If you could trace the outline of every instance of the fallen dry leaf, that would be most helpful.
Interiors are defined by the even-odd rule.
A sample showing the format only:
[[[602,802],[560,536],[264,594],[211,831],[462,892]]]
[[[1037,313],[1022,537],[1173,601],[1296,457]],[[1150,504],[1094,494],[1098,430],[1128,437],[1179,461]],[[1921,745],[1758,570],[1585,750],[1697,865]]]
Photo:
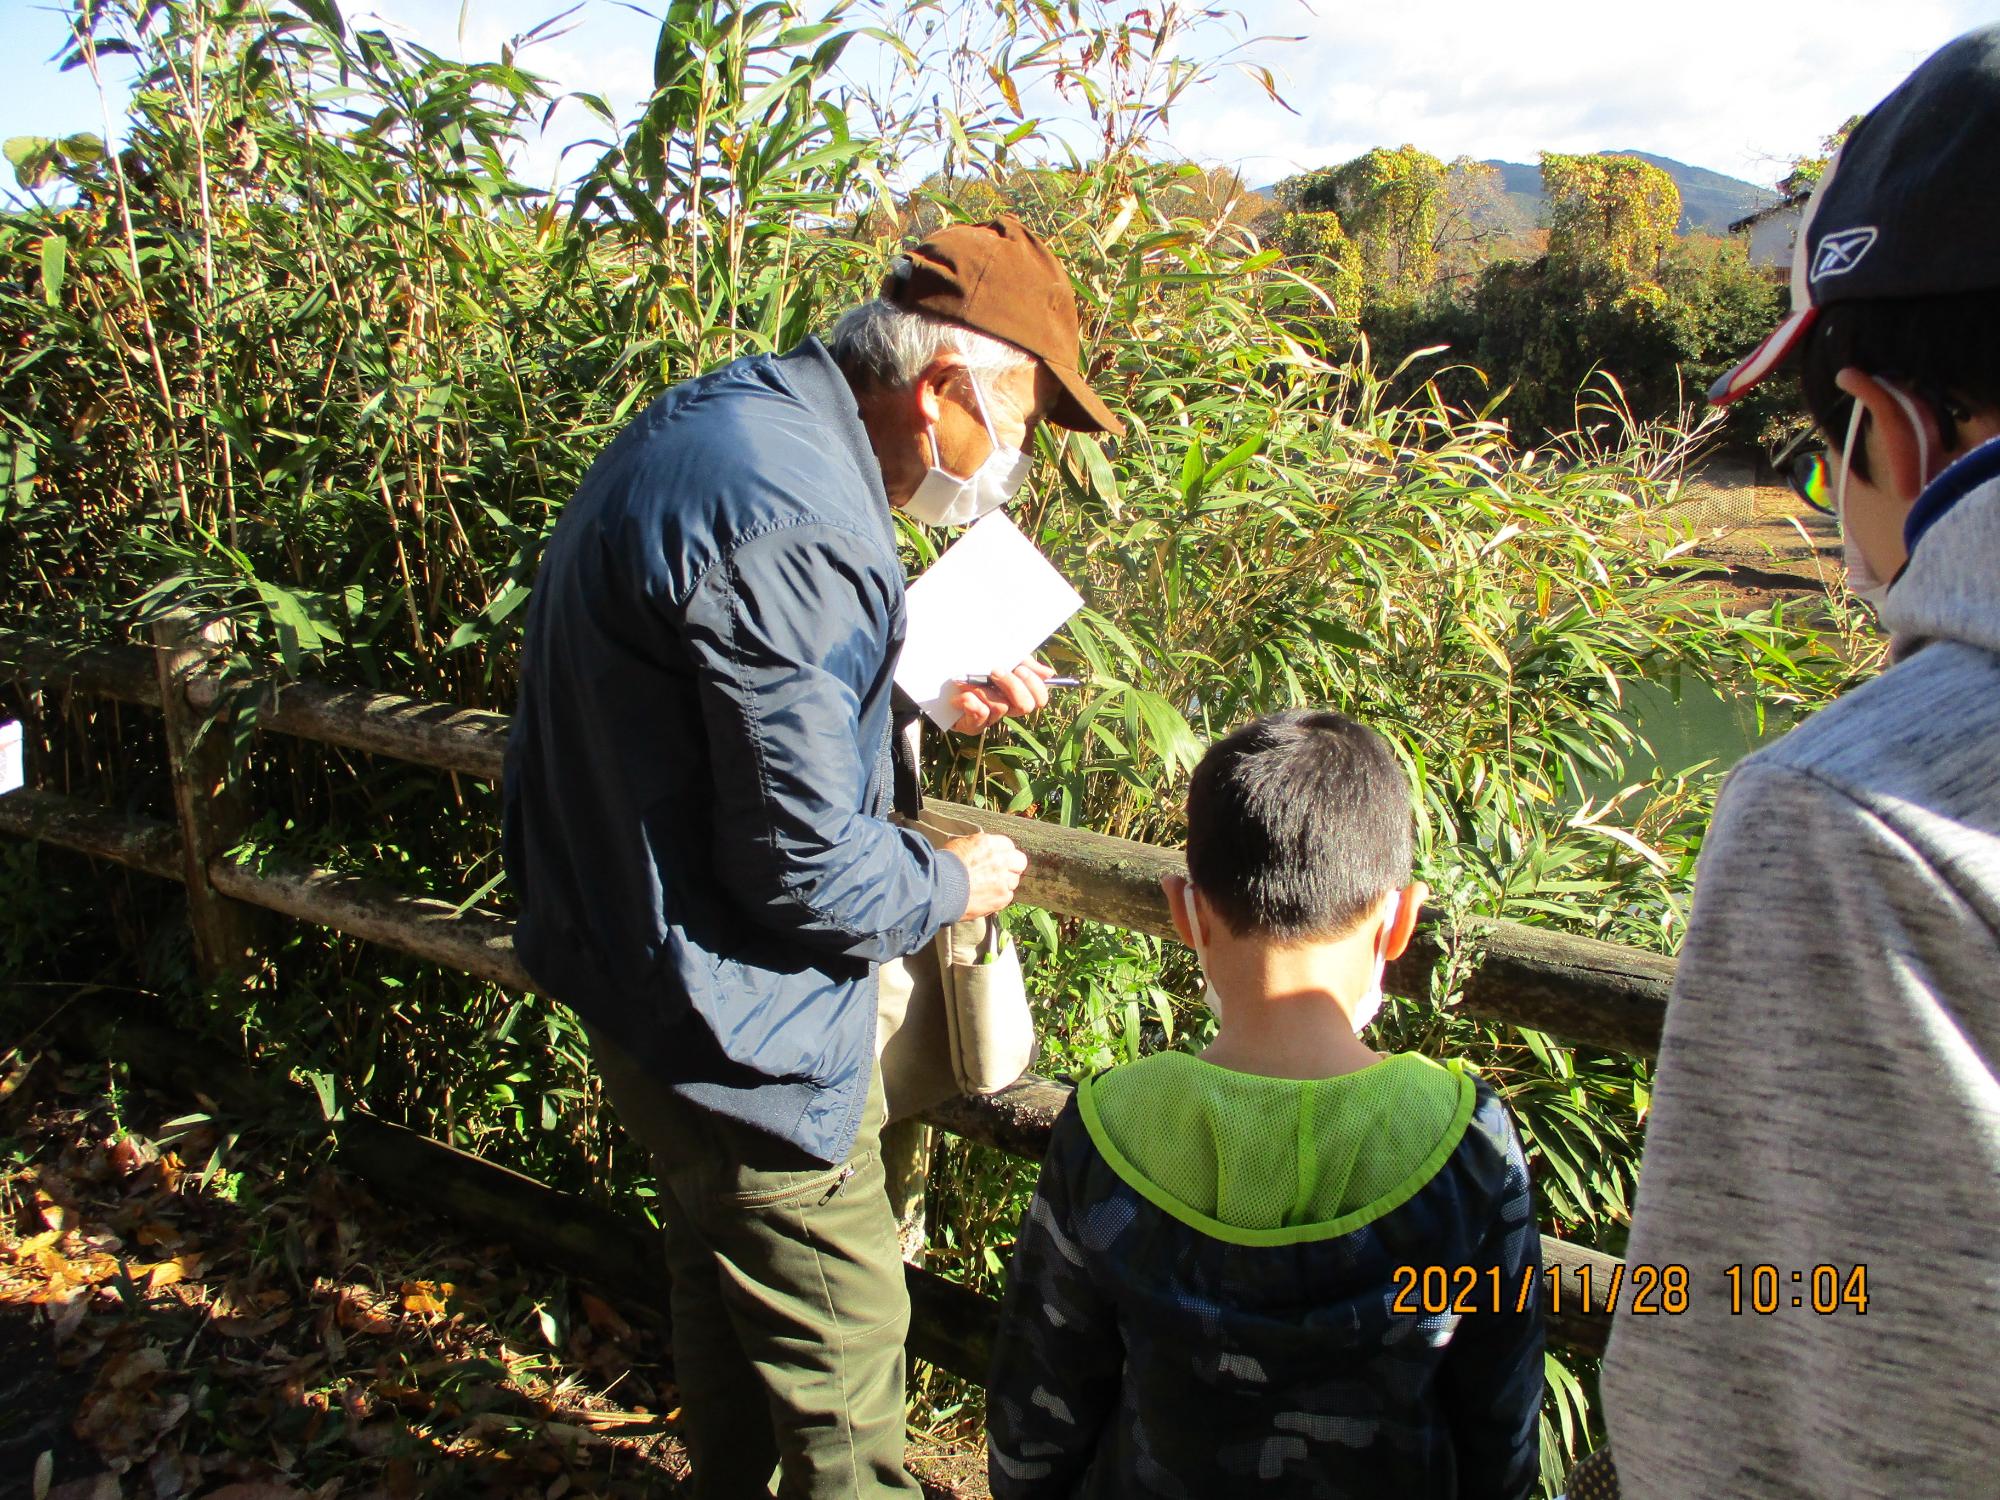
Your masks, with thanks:
[[[659,1424],[662,1420],[653,1413],[641,1411],[608,1411],[583,1413],[583,1419],[595,1430],[615,1430],[619,1428],[636,1425]]]
[[[232,1483],[207,1492],[202,1500],[304,1500],[306,1492],[285,1484],[269,1481],[253,1481]]]
[[[109,1161],[115,1172],[122,1177],[128,1177],[147,1163],[146,1152],[136,1139],[128,1135],[121,1138],[109,1148]]]
[[[111,1256],[97,1253],[71,1258],[52,1248],[43,1248],[34,1257],[35,1264],[46,1279],[46,1285],[28,1300],[38,1304],[55,1302],[68,1303],[75,1294],[113,1278],[118,1272],[118,1262]]]
[[[14,1060],[0,1076],[0,1103],[4,1103],[14,1095],[31,1074],[39,1059],[39,1055],[22,1058],[17,1053]]]
[[[184,1236],[174,1226],[163,1221],[154,1220],[142,1223],[134,1234],[140,1244],[148,1247],[170,1249],[180,1244]]]
[[[149,1383],[167,1370],[168,1362],[164,1349],[149,1345],[136,1350],[115,1356],[106,1362],[99,1375],[98,1382],[100,1388],[113,1391],[125,1391],[144,1382]]]
[[[178,1392],[162,1396],[152,1390],[152,1385],[165,1366],[165,1360],[158,1350],[146,1349],[110,1360],[100,1374],[99,1383],[82,1403],[72,1428],[77,1436],[92,1444],[113,1470],[121,1473],[152,1455],[163,1438],[184,1420],[190,1409],[189,1397]]]
[[[70,1294],[67,1300],[51,1306],[49,1316],[53,1340],[59,1346],[64,1345],[76,1332],[82,1323],[89,1309],[89,1299],[79,1292]]]
[[[201,1257],[183,1254],[151,1266],[148,1282],[148,1293],[156,1295],[166,1287],[198,1277],[202,1269]]]
[[[628,1340],[634,1335],[631,1326],[618,1312],[602,1299],[587,1291],[579,1291],[579,1299],[590,1326],[600,1333],[616,1339]]]
[[[402,1305],[406,1310],[423,1315],[442,1315],[446,1310],[445,1299],[449,1298],[455,1289],[451,1282],[437,1283],[426,1281],[404,1282],[401,1287]]]
[[[154,1500],[175,1500],[199,1486],[203,1473],[203,1465],[199,1457],[164,1448],[153,1456],[147,1466],[147,1477],[152,1483]]]
[[[343,1288],[340,1293],[336,1313],[337,1325],[350,1332],[369,1334],[383,1334],[393,1331],[395,1325],[393,1320],[375,1309],[367,1293],[353,1288]]]
[[[57,1229],[49,1229],[20,1242],[13,1248],[12,1257],[17,1263],[26,1263],[32,1260],[44,1250],[55,1246],[62,1236],[62,1231]]]
[[[232,1314],[214,1315],[210,1320],[210,1326],[227,1337],[241,1339],[254,1339],[263,1337],[286,1320],[287,1314],[282,1311],[255,1318]]]

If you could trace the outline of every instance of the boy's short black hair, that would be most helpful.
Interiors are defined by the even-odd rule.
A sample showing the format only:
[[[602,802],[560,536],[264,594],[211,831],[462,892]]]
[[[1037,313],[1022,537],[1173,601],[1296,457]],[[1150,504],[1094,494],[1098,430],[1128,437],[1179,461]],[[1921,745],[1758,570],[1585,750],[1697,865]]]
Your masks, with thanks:
[[[1323,710],[1281,712],[1246,723],[1210,747],[1193,774],[1188,800],[1187,854],[1190,878],[1236,934],[1257,931],[1284,942],[1341,936],[1365,917],[1387,891],[1408,885],[1412,860],[1412,804],[1408,779],[1387,742],[1377,732],[1341,713]]]
[[[1948,449],[1957,446],[1958,417],[1970,412],[2000,410],[2000,288],[1936,296],[1839,302],[1822,307],[1798,354],[1800,383],[1807,410],[1820,432],[1836,445],[1844,441],[1851,408],[1834,381],[1842,368],[1855,367],[1894,384],[1933,410]],[[1856,444],[1854,472],[1867,479],[1864,449]]]

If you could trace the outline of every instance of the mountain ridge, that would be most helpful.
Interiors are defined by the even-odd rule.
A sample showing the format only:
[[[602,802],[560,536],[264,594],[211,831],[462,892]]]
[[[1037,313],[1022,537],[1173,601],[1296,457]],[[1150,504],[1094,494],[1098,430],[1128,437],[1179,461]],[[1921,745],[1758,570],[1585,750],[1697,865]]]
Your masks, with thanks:
[[[1781,199],[1776,191],[1725,174],[1634,148],[1600,150],[1599,155],[1633,157],[1662,169],[1674,180],[1682,195],[1682,215],[1676,231],[1683,235],[1697,231],[1718,235],[1726,234],[1730,223]],[[1539,165],[1490,160],[1480,163],[1500,171],[1507,197],[1530,214],[1530,223],[1539,223],[1543,201]]]
[[[1781,199],[1776,190],[1667,157],[1631,148],[1601,150],[1597,155],[1634,157],[1660,168],[1674,180],[1682,196],[1682,214],[1676,232],[1683,235],[1699,231],[1720,236],[1726,234],[1730,223]],[[1479,164],[1498,170],[1506,200],[1514,212],[1516,230],[1532,229],[1542,224],[1543,199],[1539,164],[1487,159]],[[1275,194],[1274,185],[1257,190],[1267,198]]]

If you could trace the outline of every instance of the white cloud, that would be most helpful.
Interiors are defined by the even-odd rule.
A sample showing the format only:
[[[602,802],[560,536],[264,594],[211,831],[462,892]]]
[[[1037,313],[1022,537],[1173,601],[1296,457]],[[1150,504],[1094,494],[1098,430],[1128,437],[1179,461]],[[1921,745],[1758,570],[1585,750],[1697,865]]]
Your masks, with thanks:
[[[1249,16],[1259,31],[1304,33],[1302,41],[1263,48],[1297,117],[1275,110],[1248,82],[1227,83],[1193,102],[1174,119],[1173,143],[1198,159],[1245,163],[1245,175],[1258,182],[1349,158],[1374,145],[1413,143],[1446,158],[1461,154],[1532,162],[1538,150],[1642,149],[1767,183],[1849,115],[1870,107],[1937,45],[1984,19],[1976,0],[1714,0],[1686,0],[1669,10],[1574,0],[1496,6],[1489,0],[1431,0],[1421,8],[1338,4],[1319,15],[1284,0],[1253,0]]]

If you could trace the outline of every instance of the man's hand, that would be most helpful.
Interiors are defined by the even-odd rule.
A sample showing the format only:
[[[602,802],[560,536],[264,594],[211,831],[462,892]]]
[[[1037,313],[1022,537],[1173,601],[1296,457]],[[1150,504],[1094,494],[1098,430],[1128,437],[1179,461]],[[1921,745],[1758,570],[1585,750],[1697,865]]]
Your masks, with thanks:
[[[957,857],[966,869],[970,884],[970,893],[964,918],[987,917],[1011,904],[1027,859],[1012,840],[1002,835],[979,833],[948,840],[941,848]]]
[[[957,733],[976,733],[1007,716],[1024,716],[1039,710],[1047,703],[1049,694],[1046,680],[1054,674],[1053,667],[1032,658],[1009,670],[992,672],[988,685],[960,684],[947,700],[961,711],[961,716],[952,726]]]

